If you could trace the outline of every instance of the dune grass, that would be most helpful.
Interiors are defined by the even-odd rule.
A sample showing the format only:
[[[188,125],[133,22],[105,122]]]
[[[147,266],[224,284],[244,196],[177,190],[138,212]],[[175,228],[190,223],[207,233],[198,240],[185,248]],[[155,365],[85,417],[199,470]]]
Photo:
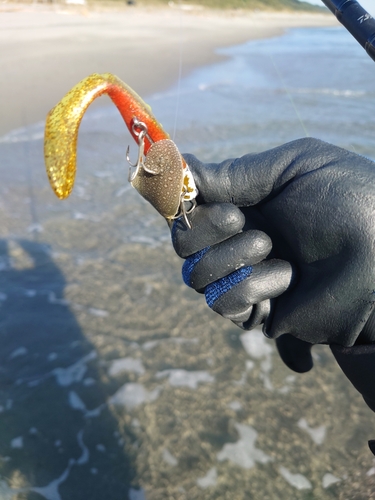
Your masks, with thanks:
[[[258,10],[286,10],[318,12],[323,12],[326,10],[322,3],[322,7],[310,4],[310,3],[297,0],[198,0],[173,0],[174,5],[182,4],[197,5],[217,9],[235,9]],[[166,4],[170,3],[170,0],[130,0],[136,5],[157,4],[155,3]]]

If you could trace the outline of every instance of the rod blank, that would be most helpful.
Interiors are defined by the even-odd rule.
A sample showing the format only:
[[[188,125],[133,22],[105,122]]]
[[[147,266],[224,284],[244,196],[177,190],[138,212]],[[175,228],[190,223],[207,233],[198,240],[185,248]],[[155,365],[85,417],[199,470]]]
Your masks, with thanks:
[[[355,0],[322,0],[325,5],[329,8],[339,21],[352,35],[361,45],[366,51],[371,58],[375,61],[375,19]]]

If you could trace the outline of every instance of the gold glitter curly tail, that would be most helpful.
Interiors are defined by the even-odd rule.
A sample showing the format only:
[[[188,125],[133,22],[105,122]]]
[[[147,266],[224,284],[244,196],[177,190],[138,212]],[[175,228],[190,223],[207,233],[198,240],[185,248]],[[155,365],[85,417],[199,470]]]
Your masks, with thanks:
[[[61,199],[66,198],[71,192],[75,181],[78,129],[83,116],[88,106],[99,96],[107,93],[119,110],[130,132],[138,143],[137,136],[132,129],[132,124],[134,117],[146,124],[149,136],[153,142],[165,139],[169,137],[152,114],[149,106],[128,86],[113,74],[93,74],[78,83],[47,115],[45,131],[44,152],[46,168],[50,183],[57,196]],[[144,150],[146,154],[152,143],[146,137]]]

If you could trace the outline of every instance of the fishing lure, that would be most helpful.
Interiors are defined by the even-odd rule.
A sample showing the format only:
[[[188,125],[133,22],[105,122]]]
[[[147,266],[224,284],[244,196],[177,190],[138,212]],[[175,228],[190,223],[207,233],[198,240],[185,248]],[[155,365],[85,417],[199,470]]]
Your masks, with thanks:
[[[68,197],[73,189],[76,173],[77,142],[79,125],[88,106],[100,95],[107,94],[117,107],[128,129],[138,145],[138,157],[135,165],[129,161],[129,147],[125,156],[130,165],[128,179],[132,186],[169,222],[182,216],[189,229],[191,227],[187,216],[195,207],[195,199],[198,193],[191,171],[174,143],[153,115],[149,106],[127,85],[114,75],[108,74],[92,74],[73,87],[57,105],[48,113],[45,127],[44,154],[47,173],[51,185],[56,195],[61,199]]]

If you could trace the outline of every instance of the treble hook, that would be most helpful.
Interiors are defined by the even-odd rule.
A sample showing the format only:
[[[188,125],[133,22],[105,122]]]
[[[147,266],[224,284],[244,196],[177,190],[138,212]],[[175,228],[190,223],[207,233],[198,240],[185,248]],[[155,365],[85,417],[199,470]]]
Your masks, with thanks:
[[[139,146],[137,162],[133,164],[130,160],[129,153],[130,146],[127,147],[126,158],[130,166],[129,170],[128,179],[129,182],[133,182],[137,176],[142,167],[147,173],[154,174],[156,173],[146,167],[144,161],[144,153],[145,143],[144,139],[147,135],[147,137],[152,144],[153,142],[149,136],[148,133],[147,125],[136,118],[133,119],[132,129],[133,133],[138,137],[138,146]],[[131,171],[132,168],[136,168],[134,172]],[[139,130],[135,130],[138,128]]]
[[[194,199],[190,201],[192,207],[188,210],[186,210],[186,206],[185,203],[184,198],[187,192],[185,185],[181,194],[180,201],[179,213],[173,218],[177,219],[182,218],[188,228],[188,229],[192,229],[192,226],[187,216],[188,215],[193,212],[193,211],[197,205],[197,203],[195,199]]]
[[[137,162],[133,164],[130,160],[129,153],[130,146],[127,147],[126,158],[130,166],[129,170],[128,179],[129,182],[133,182],[137,176],[140,170],[140,168],[144,167],[144,148],[145,144],[144,139],[147,133],[147,127],[144,123],[139,121],[138,119],[134,118],[132,126],[133,133],[138,137],[138,146],[139,146]],[[131,168],[135,168],[135,172],[132,172]],[[138,132],[136,128],[140,129]]]

